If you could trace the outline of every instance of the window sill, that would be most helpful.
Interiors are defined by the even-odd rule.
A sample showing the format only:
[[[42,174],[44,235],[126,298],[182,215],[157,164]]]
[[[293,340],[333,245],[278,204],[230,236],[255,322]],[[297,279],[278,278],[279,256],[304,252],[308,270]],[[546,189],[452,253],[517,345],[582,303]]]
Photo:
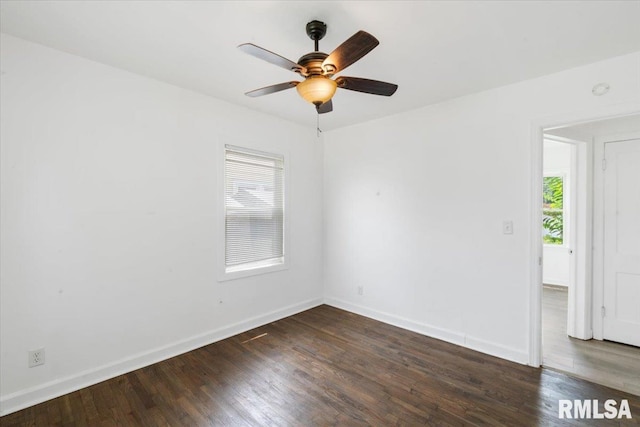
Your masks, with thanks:
[[[273,272],[287,270],[289,267],[287,261],[281,263],[265,265],[257,265],[253,267],[240,267],[236,269],[230,268],[232,269],[227,268],[219,275],[218,280],[220,282],[238,279],[253,276],[265,274]]]

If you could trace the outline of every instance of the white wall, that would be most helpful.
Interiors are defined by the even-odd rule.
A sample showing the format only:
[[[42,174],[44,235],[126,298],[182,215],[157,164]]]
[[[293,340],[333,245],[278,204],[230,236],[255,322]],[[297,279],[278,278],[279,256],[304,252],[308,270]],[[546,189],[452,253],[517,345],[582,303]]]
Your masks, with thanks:
[[[568,251],[570,246],[567,239],[569,238],[571,215],[566,215],[565,216],[565,231],[564,235],[565,239],[563,245],[544,245],[543,252],[543,283],[564,286],[568,286],[570,281],[571,256]],[[565,143],[550,141],[545,141],[543,149],[543,175],[562,175],[565,180],[564,206],[568,214],[571,212],[572,207],[570,202],[571,198],[571,155],[572,145]]]
[[[570,115],[604,115],[623,104],[640,108],[640,52],[532,80],[464,97],[371,122],[325,133],[324,202],[325,240],[325,286],[326,302],[492,354],[525,363],[529,360],[532,327],[530,314],[530,281],[533,262],[531,221],[532,211],[532,137],[534,124]],[[606,96],[596,97],[590,92],[593,84],[607,81],[612,89]],[[513,220],[514,235],[502,235],[502,220]],[[357,286],[364,286],[364,295],[358,295]]]
[[[1,147],[1,329],[0,402],[4,413],[216,340],[318,304],[322,302],[322,144],[317,141],[315,131],[169,85],[2,34]],[[289,270],[224,282],[216,281],[219,234],[215,223],[219,210],[215,169],[222,165],[221,145],[228,142],[238,145],[251,144],[267,151],[288,153],[290,161],[290,266]],[[27,350],[46,348],[46,365],[27,369]]]
[[[640,53],[485,92],[371,122],[325,133],[324,155],[315,131],[146,78],[2,35],[1,211],[0,402],[3,413],[152,362],[319,303],[324,293],[328,303],[513,360],[526,362],[529,326],[530,229],[530,139],[532,122],[549,116],[580,112],[591,116],[620,103],[640,103]],[[217,283],[217,200],[216,167],[221,166],[220,146],[225,143],[259,145],[264,151],[288,151],[290,162],[291,267],[287,271]],[[26,351],[46,347],[46,365],[27,369]],[[604,97],[592,97],[591,86],[605,80],[613,89]],[[514,220],[514,235],[501,235],[502,220]]]

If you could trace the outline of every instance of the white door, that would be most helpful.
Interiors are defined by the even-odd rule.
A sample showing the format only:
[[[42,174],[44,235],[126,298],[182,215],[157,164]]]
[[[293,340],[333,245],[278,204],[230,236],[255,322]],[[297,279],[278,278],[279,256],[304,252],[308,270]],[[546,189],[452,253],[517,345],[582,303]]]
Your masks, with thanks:
[[[606,143],[605,148],[606,167],[604,173],[604,304],[603,335],[604,339],[633,345],[640,346],[640,139]]]

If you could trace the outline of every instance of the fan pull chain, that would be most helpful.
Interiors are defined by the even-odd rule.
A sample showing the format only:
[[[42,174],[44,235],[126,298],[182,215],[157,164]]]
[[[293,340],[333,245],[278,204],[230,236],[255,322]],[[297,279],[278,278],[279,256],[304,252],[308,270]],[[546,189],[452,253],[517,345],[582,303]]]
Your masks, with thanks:
[[[319,119],[320,115],[318,111],[317,116],[317,138],[319,138],[322,131],[319,127]]]

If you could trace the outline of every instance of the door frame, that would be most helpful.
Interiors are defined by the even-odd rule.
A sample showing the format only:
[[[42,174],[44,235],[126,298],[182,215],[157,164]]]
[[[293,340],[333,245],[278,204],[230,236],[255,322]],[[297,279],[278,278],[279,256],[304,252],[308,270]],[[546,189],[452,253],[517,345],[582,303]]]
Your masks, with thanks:
[[[542,196],[543,158],[543,151],[544,129],[555,127],[568,126],[640,113],[640,103],[624,103],[601,108],[594,112],[580,112],[560,115],[532,121],[530,131],[530,154],[531,160],[529,198],[530,221],[529,226],[529,239],[530,243],[529,256],[530,263],[529,267],[529,326],[528,349],[530,366],[540,367],[542,359],[542,253],[543,248],[540,227],[542,219],[542,211],[539,206]]]
[[[543,146],[546,141],[570,146],[570,163],[568,172],[559,175],[565,177],[565,185],[564,224],[569,226],[564,229],[564,241],[562,246],[556,249],[570,251],[569,262],[568,302],[567,311],[567,332],[569,336],[586,339],[584,331],[585,327],[584,299],[586,278],[584,274],[578,274],[578,258],[586,255],[588,239],[578,239],[578,225],[584,226],[589,216],[584,208],[579,210],[579,201],[588,206],[588,195],[579,193],[579,188],[583,186],[589,188],[590,173],[579,173],[585,165],[589,170],[590,160],[587,142],[547,134],[543,136]],[[544,176],[544,148],[543,150],[543,178]],[[543,272],[544,270],[544,243],[543,245]],[[577,303],[582,300],[582,304]],[[582,200],[586,196],[586,200]]]
[[[593,265],[593,300],[594,314],[600,308],[604,306],[605,279],[604,274],[605,257],[604,248],[604,231],[605,227],[604,206],[605,194],[604,171],[602,167],[596,167],[594,170],[594,215],[593,228],[594,232]],[[621,142],[627,140],[640,139],[640,131],[623,132],[595,138],[594,143],[594,158],[596,162],[602,162],[605,157],[605,147],[607,143]],[[593,339],[604,340],[604,322],[601,315],[593,316]]]

